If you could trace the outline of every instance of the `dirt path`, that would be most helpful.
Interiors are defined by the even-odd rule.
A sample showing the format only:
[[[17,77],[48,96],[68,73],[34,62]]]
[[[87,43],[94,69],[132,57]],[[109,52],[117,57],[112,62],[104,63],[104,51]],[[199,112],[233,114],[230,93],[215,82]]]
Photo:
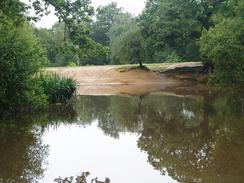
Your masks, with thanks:
[[[122,72],[118,71],[118,66],[86,66],[82,67],[67,67],[49,68],[46,70],[57,73],[61,75],[73,77],[79,85],[78,89],[77,94],[84,95],[111,95],[122,94],[137,95],[141,95],[149,93],[156,91],[163,90],[168,87],[176,85],[179,83],[177,80],[167,77],[163,74],[159,74],[155,72],[150,71],[146,71],[138,69],[134,69]]]

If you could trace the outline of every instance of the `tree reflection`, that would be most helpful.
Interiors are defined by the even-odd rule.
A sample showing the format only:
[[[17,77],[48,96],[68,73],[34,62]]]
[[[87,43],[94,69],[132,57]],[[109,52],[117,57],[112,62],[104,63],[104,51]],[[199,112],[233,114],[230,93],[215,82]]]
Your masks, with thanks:
[[[173,178],[181,182],[241,182],[244,178],[244,155],[244,103],[243,95],[236,96],[235,94],[227,95],[214,95],[210,93],[202,96],[188,96],[188,97],[169,95],[153,95],[137,97],[114,96],[108,97],[92,97],[81,96],[76,106],[77,112],[84,125],[88,124],[97,119],[98,125],[106,134],[119,139],[120,132],[131,132],[139,134],[138,147],[148,153],[148,161],[152,166],[163,174],[167,173]]]
[[[4,121],[0,121],[0,183],[33,183],[38,182],[43,176],[45,159],[48,153],[48,146],[42,143],[42,139],[43,131],[51,125],[56,125],[62,123],[60,122],[66,123],[75,122],[76,116],[71,106],[53,106],[47,110],[34,115],[24,116],[20,119],[9,119]]]
[[[148,160],[156,169],[160,170],[163,174],[167,171],[168,174],[180,182],[242,182],[244,175],[241,173],[244,172],[244,120],[243,113],[233,111],[233,106],[227,104],[236,98],[229,98],[224,96],[211,98],[211,96],[205,96],[200,102],[201,104],[198,109],[195,104],[195,110],[191,110],[197,118],[195,125],[190,125],[181,115],[180,111],[184,110],[184,108],[178,111],[175,111],[175,116],[169,117],[167,113],[164,114],[161,121],[151,120],[144,120],[144,129],[141,136],[138,141],[138,147],[147,152],[148,154]]]
[[[0,130],[0,140],[1,138],[0,145],[0,157],[1,161],[0,166],[0,182],[13,182],[28,183],[37,182],[41,177],[44,171],[42,166],[43,160],[47,154],[47,146],[42,144],[40,129],[30,126],[30,124],[24,124],[19,122],[17,123],[9,122],[8,124],[4,123],[1,123]]]
[[[105,134],[115,138],[119,138],[119,133],[124,132],[137,132],[141,123],[139,119],[139,114],[140,116],[138,105],[138,98],[131,97],[115,96],[79,96],[75,103],[75,107],[78,114],[79,118],[83,125],[88,125],[97,120],[98,122],[98,127],[102,129]]]
[[[109,109],[110,103],[110,97],[88,96],[80,96],[75,100],[74,105],[76,110],[78,114],[79,119],[82,123],[84,125],[89,125],[96,120],[98,120],[98,124],[101,129],[102,129],[104,133],[112,137],[117,138],[119,137],[119,130],[115,124]]]

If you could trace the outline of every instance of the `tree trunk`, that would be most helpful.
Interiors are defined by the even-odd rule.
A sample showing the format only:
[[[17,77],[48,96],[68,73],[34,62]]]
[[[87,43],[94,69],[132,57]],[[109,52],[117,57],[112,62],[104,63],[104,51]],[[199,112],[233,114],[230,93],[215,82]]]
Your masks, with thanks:
[[[143,65],[140,58],[138,60],[140,68],[143,68]]]
[[[143,68],[144,67],[143,64],[141,60],[140,51],[138,49],[136,53],[137,57],[137,58],[140,68]]]
[[[66,21],[64,21],[64,25],[65,23],[64,28],[64,41],[66,45],[67,42],[67,28]]]

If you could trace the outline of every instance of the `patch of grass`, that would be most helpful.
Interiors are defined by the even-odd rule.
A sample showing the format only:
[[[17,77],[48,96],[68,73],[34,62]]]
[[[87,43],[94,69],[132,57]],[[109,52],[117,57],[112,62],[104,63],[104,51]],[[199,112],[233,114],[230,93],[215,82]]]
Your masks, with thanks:
[[[156,63],[144,64],[148,69],[154,72],[159,72],[161,73],[169,70],[174,69],[177,67],[193,67],[200,66],[203,64],[200,62],[182,62],[178,63]],[[120,72],[125,72],[130,70],[137,69],[139,68],[138,64],[126,64],[128,65],[123,65],[117,66],[117,70]]]
[[[62,76],[55,74],[43,74],[43,73],[39,75],[36,78],[39,82],[41,86],[44,90],[44,94],[48,97],[48,102],[51,103],[67,103],[75,93],[76,89],[77,89],[77,85],[74,79]]]

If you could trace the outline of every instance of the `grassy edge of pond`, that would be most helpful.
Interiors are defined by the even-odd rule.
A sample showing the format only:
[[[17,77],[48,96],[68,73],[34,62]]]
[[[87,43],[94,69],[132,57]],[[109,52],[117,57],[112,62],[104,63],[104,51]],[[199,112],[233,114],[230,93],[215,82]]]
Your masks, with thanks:
[[[163,73],[168,71],[173,70],[177,68],[183,68],[187,67],[190,68],[199,67],[203,67],[203,66],[202,62],[181,62],[177,63],[156,63],[144,64],[145,68],[146,67],[150,70],[154,72]],[[127,65],[122,65],[116,66],[116,70],[120,72],[124,72],[135,69],[139,68],[138,65],[139,64],[125,64]]]

